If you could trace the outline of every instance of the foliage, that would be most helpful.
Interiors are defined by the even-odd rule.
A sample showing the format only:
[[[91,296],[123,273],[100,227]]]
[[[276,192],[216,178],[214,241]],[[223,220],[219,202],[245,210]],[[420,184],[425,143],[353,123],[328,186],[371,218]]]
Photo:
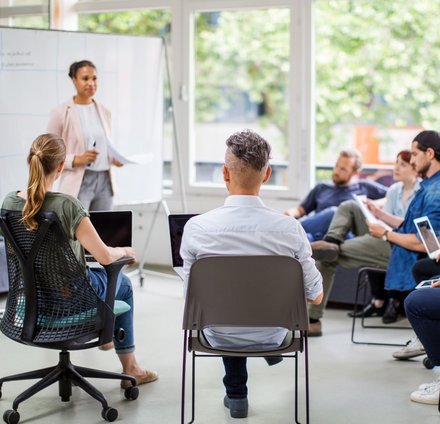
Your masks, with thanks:
[[[440,82],[437,74],[440,60],[440,34],[437,29],[440,6],[440,1],[422,0],[412,2],[405,0],[385,1],[381,0],[355,1],[317,1],[315,10],[316,36],[316,121],[318,146],[324,147],[332,137],[331,127],[336,124],[370,124],[380,127],[403,127],[413,125],[437,128],[440,104],[436,100]]]
[[[169,38],[171,18],[171,11],[168,9],[154,9],[150,10],[141,10],[120,12],[79,15],[79,29],[83,31],[113,33],[139,35],[162,36]]]
[[[226,11],[214,13],[197,13],[196,18],[195,39],[196,63],[196,119],[200,122],[215,121],[219,116],[219,111],[226,111],[241,93],[246,93],[250,100],[259,106],[260,116],[263,125],[269,123],[274,124],[287,140],[287,104],[286,100],[289,65],[289,28],[290,18],[288,9],[265,9],[263,10],[248,10]]]
[[[429,128],[437,128],[440,105],[437,99],[440,83],[438,73],[440,58],[440,33],[438,29],[440,0],[392,0],[320,0],[314,2],[316,88],[315,92],[317,152],[325,152],[328,144],[340,136],[333,130],[338,125],[340,133],[344,134],[344,128],[367,124],[385,128],[417,125]],[[292,18],[287,8],[267,9],[226,10],[221,12],[197,13],[195,17],[196,117],[197,122],[211,122],[221,120],[244,93],[259,106],[261,124],[274,124],[287,141],[288,110],[286,94],[288,89],[290,24]],[[139,34],[161,34],[169,32],[171,16],[168,10],[149,10],[81,16],[80,23],[83,30]]]

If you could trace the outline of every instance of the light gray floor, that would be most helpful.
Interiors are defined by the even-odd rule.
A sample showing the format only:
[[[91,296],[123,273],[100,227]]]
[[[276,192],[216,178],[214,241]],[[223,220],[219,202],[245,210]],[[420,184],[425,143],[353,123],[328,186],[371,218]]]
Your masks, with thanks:
[[[421,383],[433,380],[437,375],[423,367],[421,358],[404,362],[394,361],[390,355],[396,348],[352,344],[349,337],[351,321],[343,310],[328,310],[325,317],[322,338],[310,339],[311,423],[315,424],[387,424],[440,423],[440,417],[436,406],[416,404],[409,400],[409,393]],[[129,402],[124,399],[118,384],[113,381],[92,380],[104,393],[110,404],[119,410],[119,420],[129,423],[168,424],[180,422],[180,383],[182,344],[181,319],[183,305],[180,280],[148,275],[142,288],[135,280],[137,355],[142,364],[159,372],[161,378],[157,382],[141,387],[138,400]],[[231,419],[223,406],[222,367],[219,359],[201,359],[198,366],[196,423],[214,424],[221,423],[283,424],[293,422],[293,360],[286,360],[277,366],[268,367],[262,359],[249,359],[249,418],[240,420]],[[21,423],[103,423],[100,404],[75,387],[71,402],[63,403],[58,399],[56,386],[52,386],[20,405]],[[57,362],[58,352],[23,346],[0,335],[0,354],[1,374],[5,375],[53,365]],[[72,354],[72,362],[86,366],[118,371],[119,363],[113,352],[104,352],[94,349]],[[29,386],[31,382],[15,382],[3,384],[0,412],[10,408],[14,397]],[[403,342],[412,334],[406,330],[369,330],[358,335]],[[0,309],[4,304],[4,296],[0,301]]]

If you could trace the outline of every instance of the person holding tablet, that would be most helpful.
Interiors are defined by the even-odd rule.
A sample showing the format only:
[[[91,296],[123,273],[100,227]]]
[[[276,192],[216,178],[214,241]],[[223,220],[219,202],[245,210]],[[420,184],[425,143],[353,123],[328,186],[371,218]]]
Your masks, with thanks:
[[[60,191],[78,198],[87,210],[108,210],[112,209],[114,189],[110,173],[111,165],[122,166],[123,164],[112,157],[110,152],[109,145],[111,134],[111,115],[109,110],[95,100],[94,96],[97,90],[97,71],[95,66],[91,61],[83,60],[71,64],[69,74],[77,93],[66,102],[53,110],[50,116],[47,131],[63,138],[66,144],[67,152],[64,172],[61,176],[59,188]]]
[[[52,191],[53,184],[62,173],[66,157],[66,148],[62,138],[53,134],[45,134],[36,138],[32,145],[27,159],[29,166],[29,173],[28,186],[26,190],[9,193],[4,200],[2,208],[10,210],[18,210],[23,212],[23,222],[30,231],[35,230],[38,225],[34,216],[40,211],[51,211],[57,214],[79,262],[86,268],[84,249],[88,250],[101,264],[108,264],[122,257],[135,257],[135,251],[130,247],[110,247],[104,244],[91,223],[88,212],[78,200],[71,196]],[[131,306],[130,310],[117,317],[115,321],[116,328],[125,328],[125,337],[123,341],[114,339],[114,346],[124,372],[135,377],[138,385],[155,381],[158,377],[157,373],[140,367],[134,353],[135,348],[133,322],[133,292],[130,280],[121,272],[117,282],[116,299],[124,301]],[[97,269],[87,268],[90,283],[101,299],[105,299],[107,283],[107,277],[103,268]],[[120,384],[123,389],[132,384],[124,379]],[[107,350],[113,346],[104,345],[101,350]]]
[[[366,249],[363,245],[360,249],[356,238],[347,241],[342,237],[332,233],[332,224],[324,242],[311,243],[313,249],[318,248],[332,250],[336,257],[329,259],[324,258],[318,262],[318,267],[323,275],[324,295],[324,300],[321,305],[312,305],[309,312],[311,323],[318,327],[331,289],[337,264],[352,268],[366,266],[372,266],[386,268],[385,289],[401,293],[407,293],[414,289],[416,283],[410,271],[415,262],[425,254],[424,244],[418,239],[416,229],[413,220],[421,216],[429,216],[433,227],[440,232],[440,209],[438,201],[440,197],[440,134],[436,131],[425,130],[416,135],[411,144],[411,157],[410,162],[416,170],[424,179],[421,183],[421,187],[415,194],[408,206],[403,220],[399,226],[391,231],[384,223],[368,224],[368,233],[378,242],[376,246]],[[395,299],[387,305],[389,319],[388,323],[393,322],[391,318],[397,317],[397,313],[401,300]],[[315,328],[319,335],[321,328]]]

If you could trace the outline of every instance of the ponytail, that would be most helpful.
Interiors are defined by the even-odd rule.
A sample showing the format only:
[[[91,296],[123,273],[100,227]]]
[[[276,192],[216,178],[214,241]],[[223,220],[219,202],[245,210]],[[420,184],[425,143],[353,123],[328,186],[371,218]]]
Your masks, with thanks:
[[[27,190],[27,196],[23,211],[22,223],[30,230],[36,230],[38,226],[35,216],[41,208],[45,198],[47,177],[54,172],[65,159],[66,154],[66,150],[64,142],[61,137],[51,134],[45,134],[38,137],[32,144],[27,160],[29,167],[29,174]]]

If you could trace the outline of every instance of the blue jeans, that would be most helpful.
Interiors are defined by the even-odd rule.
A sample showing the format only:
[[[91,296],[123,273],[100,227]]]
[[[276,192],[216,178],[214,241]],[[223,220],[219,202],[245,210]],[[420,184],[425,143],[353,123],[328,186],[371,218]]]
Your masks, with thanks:
[[[224,384],[226,389],[226,393],[229,398],[245,398],[247,395],[247,387],[246,385],[248,377],[247,369],[246,365],[247,359],[246,357],[222,357],[224,365],[225,371],[225,375],[223,379]]]
[[[412,291],[405,300],[405,308],[407,317],[411,324],[417,336],[423,345],[430,360],[436,366],[440,365],[440,288],[424,288]]]
[[[329,228],[332,219],[337,208],[335,205],[334,207],[330,207],[310,216],[302,217],[299,221],[304,229],[310,242],[320,240],[325,236]]]
[[[134,341],[133,316],[134,311],[133,292],[131,283],[128,277],[120,271],[117,282],[115,299],[124,301],[130,306],[130,310],[116,317],[115,322],[115,328],[123,328],[125,331],[125,336],[123,341],[120,341],[114,338],[114,345],[117,354],[124,354],[134,352],[135,348]],[[92,286],[100,299],[105,300],[107,287],[107,274],[103,268],[88,269],[88,273]]]

